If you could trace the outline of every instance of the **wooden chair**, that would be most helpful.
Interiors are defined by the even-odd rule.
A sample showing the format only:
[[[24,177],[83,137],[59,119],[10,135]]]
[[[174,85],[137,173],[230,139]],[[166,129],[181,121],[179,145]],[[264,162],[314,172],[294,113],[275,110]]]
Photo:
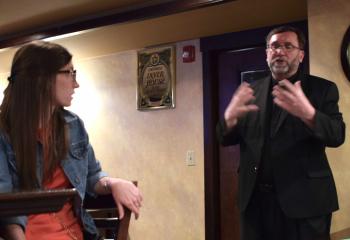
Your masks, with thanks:
[[[77,189],[59,189],[57,190],[43,190],[12,192],[0,193],[0,217],[6,217],[24,215],[41,213],[56,212],[60,210],[66,202],[72,199],[77,196]]]
[[[55,212],[59,211],[67,201],[73,200],[77,195],[77,189],[58,189],[56,190],[42,190],[28,191],[12,192],[0,193],[0,218],[32,214],[44,213]],[[7,234],[5,229],[0,226],[0,240],[10,239],[6,236]]]
[[[106,239],[123,240],[128,240],[128,232],[131,216],[131,211],[124,207],[124,215],[123,219],[119,219],[118,209],[113,198],[112,193],[107,195],[101,195],[96,198],[88,196],[85,197],[84,202],[84,207],[89,213],[93,218],[96,226],[100,232],[101,236],[102,236]],[[132,182],[137,186],[137,181]]]

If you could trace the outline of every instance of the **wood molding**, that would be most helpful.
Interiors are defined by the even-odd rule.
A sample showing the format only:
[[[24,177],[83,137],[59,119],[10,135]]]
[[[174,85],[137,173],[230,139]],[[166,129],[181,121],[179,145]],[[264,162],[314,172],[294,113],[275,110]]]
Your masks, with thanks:
[[[99,13],[64,22],[57,24],[47,26],[42,28],[38,28],[3,36],[0,36],[0,49],[3,48],[19,45],[33,41],[56,36],[90,29],[115,24],[120,24],[122,23],[139,21],[168,15],[182,12],[216,5],[234,1],[235,0],[174,0],[170,1],[152,1],[158,3],[151,5],[135,5],[135,6],[122,9],[116,9],[106,12]]]
[[[331,234],[331,240],[341,240],[350,238],[350,228],[347,228],[342,230]]]

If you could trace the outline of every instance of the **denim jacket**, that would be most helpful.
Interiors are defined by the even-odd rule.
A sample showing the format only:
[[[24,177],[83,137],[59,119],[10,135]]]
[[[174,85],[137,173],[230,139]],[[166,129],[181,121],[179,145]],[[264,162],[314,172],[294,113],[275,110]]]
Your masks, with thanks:
[[[75,206],[76,213],[81,219],[86,234],[91,237],[88,239],[96,239],[92,236],[97,236],[97,231],[92,219],[88,213],[82,208],[82,203],[86,194],[95,195],[94,191],[94,187],[100,178],[107,176],[107,173],[101,171],[100,163],[96,160],[93,149],[89,142],[88,135],[82,121],[78,116],[71,112],[64,110],[64,117],[68,127],[69,141],[69,151],[66,158],[62,161],[61,165],[66,175],[73,187],[77,189],[79,196],[80,203]],[[0,133],[0,192],[9,192],[18,189],[19,183],[16,168],[15,155],[7,137],[2,133]],[[38,143],[37,148],[37,177],[40,184],[42,181],[43,169],[42,148],[41,144]],[[26,223],[26,217],[22,216],[20,217],[13,217],[2,219],[0,219],[0,225],[14,223],[25,227]]]

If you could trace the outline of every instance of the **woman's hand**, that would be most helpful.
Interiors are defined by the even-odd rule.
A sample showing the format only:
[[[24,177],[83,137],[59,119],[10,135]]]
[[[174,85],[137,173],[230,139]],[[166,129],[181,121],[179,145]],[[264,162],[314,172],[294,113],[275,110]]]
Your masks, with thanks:
[[[105,193],[110,193],[112,194],[118,208],[120,218],[123,218],[124,214],[124,210],[123,206],[124,206],[131,210],[135,215],[136,220],[139,216],[140,212],[141,203],[143,199],[140,191],[137,186],[135,186],[131,181],[123,180],[125,179],[105,177],[99,180],[100,184],[104,187]]]

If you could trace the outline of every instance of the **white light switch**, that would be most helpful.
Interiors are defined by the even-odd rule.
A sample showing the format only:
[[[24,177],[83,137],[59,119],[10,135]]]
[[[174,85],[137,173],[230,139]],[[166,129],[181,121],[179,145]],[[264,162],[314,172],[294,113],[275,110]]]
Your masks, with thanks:
[[[195,160],[194,151],[192,150],[188,150],[186,154],[186,160],[187,166],[195,166],[196,164]]]

